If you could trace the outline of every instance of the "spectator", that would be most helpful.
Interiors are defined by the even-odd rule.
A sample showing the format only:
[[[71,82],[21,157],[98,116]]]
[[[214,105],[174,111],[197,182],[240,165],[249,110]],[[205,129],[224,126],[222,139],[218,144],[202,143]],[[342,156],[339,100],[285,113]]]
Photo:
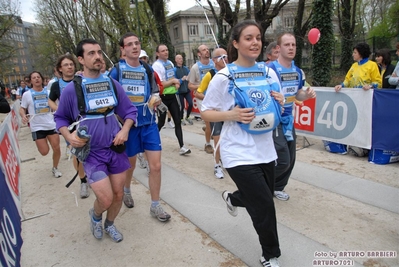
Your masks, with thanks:
[[[10,111],[10,106],[7,100],[1,95],[0,96],[0,113],[9,113]]]
[[[365,90],[381,88],[382,84],[382,79],[377,64],[369,59],[371,52],[369,45],[365,43],[358,43],[353,49],[353,53],[352,55],[355,62],[351,67],[346,75],[344,82],[340,84],[335,86],[335,91],[338,92],[344,87],[353,88],[361,88]],[[368,155],[368,150],[358,147],[352,146],[348,146],[348,152],[356,156],[364,156]],[[337,143],[331,142],[328,146],[337,145]]]
[[[353,53],[352,55],[355,62],[351,67],[347,73],[344,82],[334,87],[336,92],[340,91],[342,87],[355,88],[362,88],[365,90],[381,88],[382,84],[381,76],[378,69],[378,65],[374,62],[368,59],[371,53],[369,45],[365,43],[358,43],[353,49]]]
[[[394,85],[390,85],[388,81],[392,74],[395,68],[395,66],[391,64],[391,58],[390,51],[387,49],[381,49],[376,52],[375,58],[378,65],[379,69],[382,79],[382,88],[385,89],[394,89],[395,87]]]
[[[399,89],[399,41],[396,45],[396,50],[397,48],[396,54],[398,57],[398,61],[396,66],[391,76],[388,81],[390,85],[396,86],[396,89]]]

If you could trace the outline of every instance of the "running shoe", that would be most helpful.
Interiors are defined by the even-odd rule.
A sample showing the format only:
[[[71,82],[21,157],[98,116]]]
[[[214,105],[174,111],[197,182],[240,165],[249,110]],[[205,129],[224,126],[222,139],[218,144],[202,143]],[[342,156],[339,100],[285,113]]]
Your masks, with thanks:
[[[90,193],[89,190],[89,186],[87,182],[85,183],[81,183],[80,190],[80,197],[83,199],[89,197]]]
[[[224,173],[222,169],[221,165],[216,165],[214,168],[214,175],[215,175],[217,179],[223,179],[224,177]]]
[[[237,207],[233,206],[230,201],[230,197],[229,194],[232,194],[228,191],[224,191],[222,194],[222,197],[225,202],[227,206],[227,210],[231,216],[236,217],[238,213]]]
[[[182,155],[190,154],[191,152],[191,150],[187,148],[183,145],[180,149],[179,154]]]
[[[204,149],[206,153],[211,154],[215,151],[214,150],[212,146],[213,145],[208,144],[205,144]]]
[[[137,157],[139,160],[139,166],[141,169],[145,169],[147,166],[147,162],[144,157],[143,154],[144,153],[138,153]]]
[[[188,116],[185,120],[188,124],[193,125],[193,122]]]
[[[53,176],[56,178],[58,178],[62,176],[62,174],[57,168],[53,167],[52,170]]]
[[[184,126],[186,125],[186,123],[184,119],[181,120],[181,125]]]
[[[154,207],[152,205],[150,208],[150,214],[154,217],[156,217],[159,221],[164,222],[168,221],[171,217],[168,213],[165,212],[160,204],[158,204],[158,205]]]
[[[278,199],[282,201],[287,201],[290,197],[286,192],[282,191],[274,191],[274,196]]]
[[[175,129],[175,126],[172,120],[170,121],[168,121],[168,123],[169,127],[173,129],[174,127]]]
[[[96,239],[102,239],[103,235],[103,233],[102,220],[98,221],[95,221],[93,217],[94,212],[94,208],[92,208],[89,210],[90,222],[91,231],[93,235]]]
[[[112,225],[108,226],[104,229],[106,233],[110,236],[113,241],[117,243],[121,242],[123,240],[123,236],[117,229],[113,223]]]
[[[125,193],[124,191],[123,202],[126,206],[126,207],[131,208],[135,207],[134,206],[134,201],[132,197],[131,193]]]
[[[267,261],[263,256],[260,259],[260,263],[261,263],[263,267],[280,267],[279,263],[277,259],[278,258],[272,258]]]

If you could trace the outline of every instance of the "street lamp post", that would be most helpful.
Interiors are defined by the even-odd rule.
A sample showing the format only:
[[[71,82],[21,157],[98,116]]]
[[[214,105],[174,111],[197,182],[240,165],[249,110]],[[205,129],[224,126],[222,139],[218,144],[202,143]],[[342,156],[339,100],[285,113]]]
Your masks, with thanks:
[[[130,3],[131,1],[130,7],[132,8],[136,8],[137,17],[138,25],[138,29],[139,33],[140,41],[142,41],[142,37],[140,23],[139,12],[138,8],[138,4],[139,2],[143,2],[145,0],[131,0]]]

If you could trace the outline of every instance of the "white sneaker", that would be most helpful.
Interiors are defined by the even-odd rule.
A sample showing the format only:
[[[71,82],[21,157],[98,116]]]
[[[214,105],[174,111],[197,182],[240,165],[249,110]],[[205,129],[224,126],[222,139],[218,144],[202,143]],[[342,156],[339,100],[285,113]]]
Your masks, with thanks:
[[[182,155],[190,154],[191,152],[191,150],[187,148],[183,145],[180,149],[179,154]]]
[[[169,127],[173,129],[174,127],[175,129],[175,126],[172,120],[170,121],[168,121]]]
[[[141,169],[145,169],[147,166],[147,162],[144,157],[143,154],[144,153],[138,153],[137,157],[139,160],[139,166]]]
[[[232,194],[227,190],[222,193],[222,197],[226,204],[228,213],[232,216],[235,217],[237,216],[238,212],[238,211],[237,207],[233,206],[231,203],[230,199],[229,194]]]
[[[214,170],[214,175],[215,175],[217,179],[223,179],[224,177],[224,173],[222,169],[221,165],[217,164],[219,165],[215,165]]]
[[[87,182],[85,183],[81,183],[80,193],[80,197],[83,199],[89,197],[90,193],[89,190],[89,186]]]
[[[278,199],[283,201],[287,201],[290,197],[286,192],[282,191],[274,191],[274,196]]]
[[[52,170],[52,172],[55,178],[58,178],[62,176],[62,174],[57,168],[53,167]]]
[[[262,266],[267,267],[280,267],[279,263],[277,259],[278,258],[272,258],[267,261],[263,256],[260,259],[260,264],[261,262]]]
[[[72,156],[70,148],[67,146],[66,149],[66,159],[70,160],[71,156]]]

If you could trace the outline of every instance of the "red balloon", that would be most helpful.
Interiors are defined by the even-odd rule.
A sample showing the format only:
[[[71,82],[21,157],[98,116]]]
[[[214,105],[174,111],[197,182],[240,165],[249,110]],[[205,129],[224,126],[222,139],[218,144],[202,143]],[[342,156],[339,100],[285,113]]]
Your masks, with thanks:
[[[313,45],[317,43],[319,41],[320,37],[320,33],[319,29],[315,28],[313,28],[309,31],[308,36],[308,38],[309,42]]]

